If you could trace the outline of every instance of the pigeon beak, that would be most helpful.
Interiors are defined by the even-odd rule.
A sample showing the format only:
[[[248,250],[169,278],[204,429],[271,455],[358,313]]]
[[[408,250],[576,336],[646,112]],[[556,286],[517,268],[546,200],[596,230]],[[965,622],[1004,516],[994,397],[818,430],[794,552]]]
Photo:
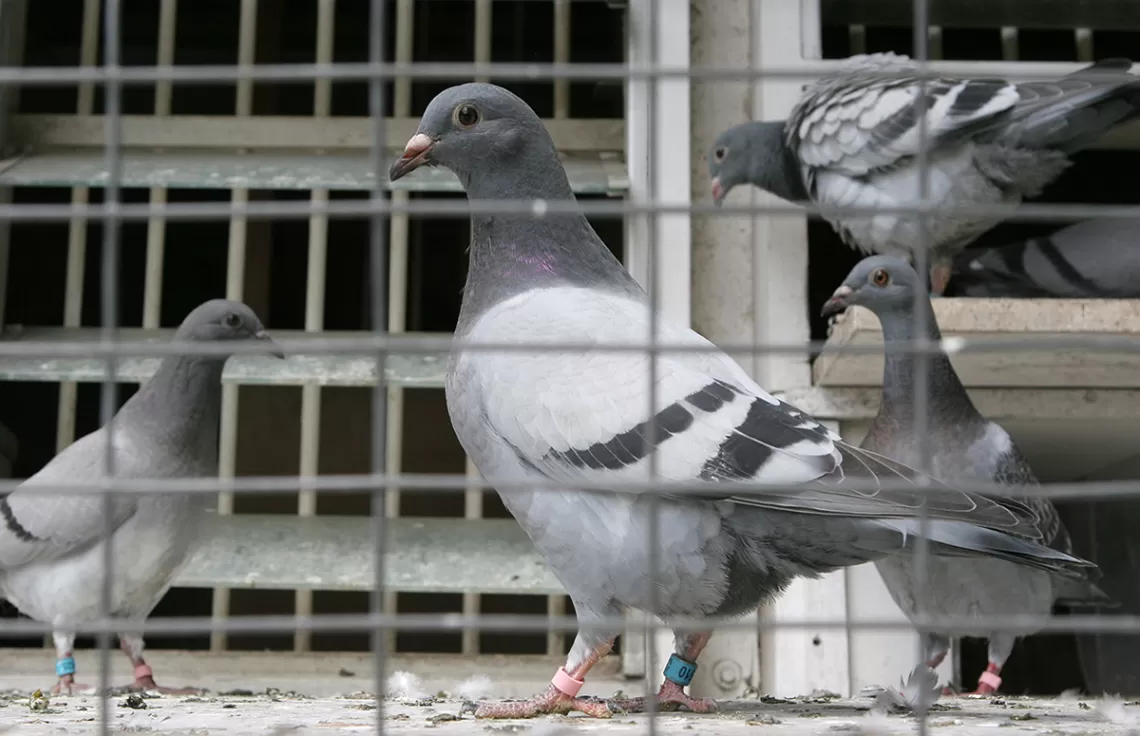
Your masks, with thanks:
[[[711,192],[714,203],[718,208],[723,204],[724,193],[718,176],[711,179]]]
[[[831,297],[824,304],[821,311],[821,316],[826,318],[844,311],[849,305],[847,300],[851,297],[854,291],[850,286],[842,285],[836,289]]]
[[[265,330],[260,330],[253,335],[258,340],[265,342],[270,349],[268,354],[280,359],[285,359],[285,354],[278,344],[274,341]]]
[[[417,133],[409,140],[401,157],[394,162],[389,171],[389,181],[395,181],[418,168],[427,162],[427,157],[437,141],[423,133]]]

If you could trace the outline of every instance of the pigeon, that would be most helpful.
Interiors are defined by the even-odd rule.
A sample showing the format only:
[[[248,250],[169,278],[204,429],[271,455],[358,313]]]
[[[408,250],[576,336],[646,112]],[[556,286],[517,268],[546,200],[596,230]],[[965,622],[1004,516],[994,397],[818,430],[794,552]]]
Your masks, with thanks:
[[[455,173],[472,202],[543,201],[547,206],[509,214],[472,212],[468,273],[444,385],[449,415],[459,441],[570,595],[580,627],[569,654],[545,691],[521,702],[484,702],[475,709],[478,718],[518,718],[575,710],[597,717],[645,708],[645,699],[596,700],[577,696],[591,667],[610,651],[626,609],[691,620],[745,615],[776,595],[796,576],[814,576],[907,549],[920,532],[920,500],[928,498],[930,546],[967,555],[990,555],[1072,575],[1090,563],[1040,544],[1035,515],[1022,505],[938,486],[920,490],[912,470],[849,445],[813,418],[762,390],[740,366],[698,334],[658,313],[659,343],[689,350],[657,355],[654,406],[650,415],[649,356],[645,350],[606,349],[646,343],[652,318],[646,293],[607,248],[577,207],[559,156],[541,120],[523,100],[497,85],[473,83],[447,88],[434,98],[388,175],[393,182],[422,166],[443,166]],[[675,643],[657,699],[662,708],[708,712],[716,703],[685,694],[713,625],[706,630],[674,629]],[[660,480],[689,488],[636,493],[626,483],[646,480],[652,463]],[[519,346],[511,351],[465,350],[467,342]],[[658,544],[650,550],[650,511],[657,511]],[[575,350],[557,347],[569,343],[593,346]]]
[[[1050,234],[997,248],[964,251],[955,258],[951,281],[954,294],[967,297],[1012,298],[1140,298],[1140,221],[1133,218],[1089,219]]]
[[[75,681],[74,626],[99,620],[106,532],[102,495],[61,495],[39,489],[90,480],[104,473],[108,442],[105,426],[77,440],[0,501],[0,595],[29,617],[52,624],[58,681],[52,692],[69,694],[91,689]],[[113,476],[137,479],[216,476],[222,373],[226,355],[167,356],[154,375],[124,404],[112,420]],[[114,557],[110,614],[124,623],[119,645],[134,665],[134,688],[173,694],[196,691],[158,687],[143,656],[144,641],[136,628],[152,611],[192,553],[209,494],[132,494],[122,493],[113,500],[110,541]],[[284,357],[251,308],[239,302],[213,299],[192,310],[175,334],[175,341],[259,341],[269,353]]]
[[[807,88],[786,121],[742,123],[721,133],[707,153],[713,199],[719,204],[736,185],[750,183],[790,202],[814,202],[845,244],[864,253],[883,253],[911,259],[918,248],[928,244],[932,293],[941,296],[949,279],[952,256],[1005,217],[961,212],[964,208],[985,206],[1012,213],[1024,198],[1037,196],[1070,165],[1070,155],[1097,140],[1106,131],[1140,113],[1140,78],[1129,73],[1129,59],[1106,59],[1055,81],[1015,83],[999,79],[930,78],[921,92],[918,64],[891,52],[852,56],[838,70]],[[891,211],[869,215],[836,213],[836,208],[898,208],[920,204],[920,127],[915,105],[920,96],[925,104],[928,196],[940,212],[924,219]]]
[[[927,615],[987,618],[1025,614],[1044,619],[1050,615],[1054,601],[1075,605],[1104,605],[1108,597],[1087,578],[1059,577],[1044,569],[1029,569],[1001,559],[934,557],[928,558],[927,597],[922,607]],[[928,358],[929,394],[928,425],[931,474],[945,482],[982,482],[1014,487],[1037,486],[1037,480],[1017,446],[1002,426],[983,417],[975,408],[947,356],[940,354]],[[907,262],[892,256],[873,256],[859,261],[822,309],[825,318],[854,305],[865,306],[880,318],[885,343],[908,342],[922,338],[942,339],[933,314],[928,308],[925,327],[918,324],[914,315],[915,295],[923,286],[920,278]],[[920,463],[914,396],[918,359],[913,352],[889,351],[885,359],[882,404],[861,448],[911,466]],[[893,555],[874,562],[895,602],[913,620],[919,612],[915,559],[908,555]],[[1051,501],[1031,495],[1018,500],[1034,514],[1031,520],[1042,542],[1066,554],[1072,554],[1071,540]],[[988,637],[988,665],[979,678],[975,694],[995,693],[1001,684],[1000,672],[1018,637],[1009,631],[986,631],[983,625],[977,630]],[[923,634],[924,659],[929,668],[937,667],[947,654],[952,632],[941,631]],[[1027,626],[1022,636],[1038,630]]]

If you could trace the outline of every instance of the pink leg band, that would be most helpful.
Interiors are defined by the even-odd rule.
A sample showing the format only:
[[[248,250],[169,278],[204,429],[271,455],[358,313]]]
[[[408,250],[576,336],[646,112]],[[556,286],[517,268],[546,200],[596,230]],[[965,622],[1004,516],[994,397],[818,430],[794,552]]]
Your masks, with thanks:
[[[153,671],[147,664],[142,663],[135,666],[134,670],[134,674],[136,681],[145,677],[153,677]]]
[[[986,670],[979,676],[979,684],[983,683],[992,687],[995,691],[999,689],[1003,679],[995,673]]]
[[[585,681],[576,679],[565,671],[564,667],[560,667],[552,679],[552,685],[558,690],[567,696],[574,697],[579,693]]]

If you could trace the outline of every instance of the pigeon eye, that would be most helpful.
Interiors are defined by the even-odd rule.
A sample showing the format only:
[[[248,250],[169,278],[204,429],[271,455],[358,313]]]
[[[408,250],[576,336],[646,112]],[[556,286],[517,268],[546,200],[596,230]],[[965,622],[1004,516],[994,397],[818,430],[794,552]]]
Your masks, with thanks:
[[[872,275],[872,281],[876,286],[883,287],[887,285],[890,281],[889,274],[883,269],[877,269]]]
[[[473,105],[465,103],[456,108],[455,119],[462,127],[469,128],[475,125],[479,120],[479,113]]]
[[[714,158],[717,163],[722,162],[726,156],[727,150],[725,147],[717,147],[714,152]]]
[[[232,328],[236,328],[240,326],[242,322],[240,317],[235,313],[231,313],[226,315],[223,321],[226,326]]]

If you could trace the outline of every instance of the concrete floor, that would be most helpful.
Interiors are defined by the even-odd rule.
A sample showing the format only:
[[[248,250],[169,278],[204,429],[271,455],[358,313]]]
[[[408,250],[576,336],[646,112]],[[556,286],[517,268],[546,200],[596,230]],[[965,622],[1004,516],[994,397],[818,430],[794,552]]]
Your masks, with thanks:
[[[220,655],[155,651],[150,659],[160,683],[209,687],[204,697],[145,697],[145,708],[131,708],[122,694],[110,698],[110,732],[211,735],[376,733],[378,718],[369,658],[357,655],[295,655],[275,653],[235,653]],[[545,684],[556,664],[543,657],[480,657],[476,659],[424,656],[395,658],[389,671],[414,674],[413,678],[398,676],[402,697],[390,697],[382,703],[385,734],[445,734],[524,733],[536,736],[582,733],[647,734],[646,715],[620,716],[608,721],[556,716],[524,721],[479,722],[459,713],[465,698],[527,696]],[[909,715],[886,715],[872,710],[870,698],[836,699],[811,696],[784,700],[765,698],[724,703],[717,715],[662,714],[656,732],[667,735],[698,731],[713,734],[917,734],[917,718]],[[1071,697],[1043,698],[1006,697],[945,699],[935,705],[928,726],[941,736],[988,733],[1001,727],[1005,736],[1028,734],[1127,734],[1140,736],[1140,705]],[[0,654],[0,732],[17,735],[98,734],[100,699],[90,695],[51,698],[45,710],[31,710],[28,693],[53,682],[51,653],[40,650],[2,650]],[[616,657],[602,663],[583,691],[587,695],[640,694],[639,683],[621,680]],[[76,655],[79,674],[95,672],[95,657],[88,651]],[[113,658],[113,682],[124,683],[131,678],[126,662]]]

